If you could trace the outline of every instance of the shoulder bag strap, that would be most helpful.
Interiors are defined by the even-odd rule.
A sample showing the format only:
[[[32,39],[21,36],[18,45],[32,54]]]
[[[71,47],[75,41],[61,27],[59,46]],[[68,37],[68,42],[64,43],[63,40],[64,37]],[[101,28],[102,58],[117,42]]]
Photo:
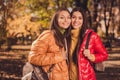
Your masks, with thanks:
[[[90,33],[89,31],[86,42],[85,49],[88,49],[89,42],[91,33],[93,32],[91,31]]]
[[[34,69],[40,69],[40,67],[42,71],[43,70],[45,72],[43,68],[41,67],[43,66],[37,66],[33,65],[33,69],[36,70]],[[47,72],[48,73],[50,73],[55,65],[56,64],[52,64]],[[38,70],[38,71],[39,71],[40,70]]]
[[[48,80],[49,74],[53,70],[53,68],[55,66],[55,64],[52,64],[47,72],[44,71],[44,69],[41,66],[35,66],[35,65],[33,65],[34,76],[35,80],[44,80],[43,77],[45,78],[45,80]],[[43,73],[46,73],[46,74],[43,74]],[[42,75],[43,77],[41,77]],[[42,74],[41,73],[42,73]],[[48,77],[47,77],[48,76]]]
[[[48,73],[49,73],[54,69],[52,68],[56,65],[54,64],[52,64],[47,72]]]

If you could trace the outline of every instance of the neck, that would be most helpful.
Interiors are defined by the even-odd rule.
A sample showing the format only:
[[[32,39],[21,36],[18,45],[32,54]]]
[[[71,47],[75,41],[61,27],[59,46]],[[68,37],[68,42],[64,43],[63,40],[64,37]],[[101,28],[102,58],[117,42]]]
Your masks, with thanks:
[[[80,32],[80,29],[78,28],[76,29],[72,29],[71,32],[73,37],[78,37]]]
[[[60,28],[59,29],[62,34],[64,34],[65,30],[66,29]]]

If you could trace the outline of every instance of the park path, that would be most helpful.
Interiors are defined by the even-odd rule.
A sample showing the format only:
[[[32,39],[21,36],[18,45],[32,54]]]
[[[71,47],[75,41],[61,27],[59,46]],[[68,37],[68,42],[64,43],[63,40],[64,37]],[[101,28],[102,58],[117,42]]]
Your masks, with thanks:
[[[21,80],[22,73],[22,69],[24,65],[27,60],[27,56],[29,52],[30,46],[24,46],[20,45],[18,46],[14,45],[13,47],[12,45],[12,48],[16,49],[8,52],[3,51],[1,52],[0,53],[0,80]],[[110,49],[109,51],[109,48],[107,48],[108,50],[108,56],[109,54],[108,60],[107,60],[104,62],[105,70],[100,72],[98,71],[96,71],[97,80],[120,80],[120,46],[113,46],[111,51]]]
[[[102,70],[101,72],[97,71],[96,74],[97,72],[97,80],[120,80],[120,46],[113,46],[111,51],[110,49],[109,51],[109,47],[108,50],[108,61],[107,59],[104,63],[105,69],[102,73]]]

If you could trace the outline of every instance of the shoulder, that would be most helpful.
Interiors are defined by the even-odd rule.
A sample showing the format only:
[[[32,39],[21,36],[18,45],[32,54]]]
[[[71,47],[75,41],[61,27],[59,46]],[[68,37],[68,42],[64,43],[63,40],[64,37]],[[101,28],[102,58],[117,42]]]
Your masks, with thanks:
[[[91,37],[94,38],[95,38],[99,37],[97,33],[93,30],[91,29],[87,29],[85,33],[87,36],[90,32],[91,33]]]
[[[47,39],[52,37],[53,36],[53,32],[50,30],[46,30],[44,31],[39,35],[38,39],[46,39],[47,37]]]
[[[43,36],[52,35],[52,31],[50,30],[46,30],[42,32],[39,36]]]
[[[94,33],[94,30],[92,29],[87,29],[85,33],[86,34],[90,33],[90,32]]]
[[[49,41],[53,39],[53,34],[51,30],[46,30],[42,32],[35,41],[33,41],[32,45],[34,45],[40,43],[40,44],[43,43],[47,43],[45,44],[49,43]]]

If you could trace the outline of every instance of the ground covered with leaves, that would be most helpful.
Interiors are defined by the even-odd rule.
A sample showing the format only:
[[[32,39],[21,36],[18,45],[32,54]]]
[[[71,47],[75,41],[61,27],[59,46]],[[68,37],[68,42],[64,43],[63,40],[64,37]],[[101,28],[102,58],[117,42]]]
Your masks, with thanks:
[[[30,51],[13,50],[15,51],[3,52],[4,51],[0,52],[0,80],[21,80],[22,74],[22,69],[24,65],[27,60],[27,56],[29,52]]]
[[[29,51],[17,50],[13,50],[15,51],[3,52],[5,51],[0,52],[0,80],[21,80],[22,74],[22,70],[24,65],[27,61],[27,58]],[[97,76],[97,80],[120,80],[120,68],[106,68],[104,72],[96,72]]]

